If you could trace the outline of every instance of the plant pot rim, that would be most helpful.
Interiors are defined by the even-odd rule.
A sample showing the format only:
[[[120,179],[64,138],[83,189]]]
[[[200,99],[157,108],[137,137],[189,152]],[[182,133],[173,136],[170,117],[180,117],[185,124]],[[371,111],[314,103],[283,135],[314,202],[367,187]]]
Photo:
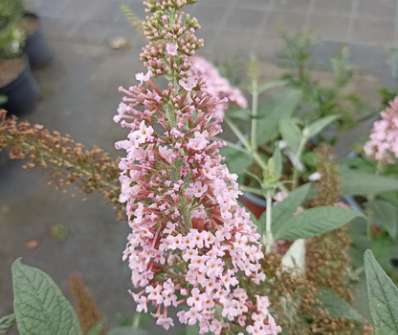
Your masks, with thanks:
[[[28,17],[36,19],[39,21],[41,20],[40,16],[34,12],[33,11],[25,10],[23,14],[23,17]]]
[[[36,29],[29,33],[28,31],[26,37],[28,38],[35,35],[40,31],[41,27],[41,19],[39,15],[33,12],[29,11],[24,11],[23,16],[23,18],[30,18],[36,20],[37,25]]]
[[[243,195],[243,197],[250,201],[257,206],[262,206],[260,207],[266,208],[267,206],[265,199],[255,194],[247,192],[244,192]]]

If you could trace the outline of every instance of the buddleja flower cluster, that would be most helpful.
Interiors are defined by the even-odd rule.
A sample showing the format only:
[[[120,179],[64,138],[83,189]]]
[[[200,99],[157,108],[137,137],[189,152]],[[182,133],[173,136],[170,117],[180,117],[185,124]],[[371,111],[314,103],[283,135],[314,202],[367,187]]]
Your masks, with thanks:
[[[390,106],[386,110],[381,113],[381,119],[374,123],[370,139],[366,144],[364,148],[366,154],[371,158],[384,164],[393,164],[398,158],[398,96],[390,104]]]
[[[196,56],[192,58],[192,66],[191,71],[197,76],[201,77],[206,84],[204,88],[208,94],[223,99],[224,103],[218,105],[217,110],[216,117],[222,120],[225,112],[228,110],[230,102],[231,103],[241,108],[247,108],[248,104],[247,100],[239,88],[233,87],[227,79],[221,76],[219,72],[214,65],[209,62],[203,57]]]
[[[175,308],[180,322],[186,325],[198,324],[202,334],[208,332],[218,334],[222,332],[270,335],[277,334],[281,331],[269,311],[269,302],[266,296],[254,295],[246,288],[266,280],[260,263],[263,258],[259,235],[247,212],[238,205],[237,199],[239,192],[236,177],[230,174],[218,152],[223,143],[214,137],[222,131],[219,110],[229,100],[210,93],[205,79],[192,66],[194,52],[204,43],[194,35],[199,26],[196,20],[180,10],[194,0],[159,0],[145,2],[146,10],[151,14],[144,24],[145,34],[149,41],[141,56],[147,71],[136,75],[138,85],[120,89],[124,96],[114,120],[130,131],[127,139],[116,143],[117,149],[124,149],[127,154],[120,162],[121,202],[125,202],[131,230],[124,256],[132,271],[132,282],[136,290],[132,294],[139,312],[153,311],[158,324],[167,329],[174,325],[169,310]],[[155,80],[162,75],[168,80],[167,87],[161,89]]]

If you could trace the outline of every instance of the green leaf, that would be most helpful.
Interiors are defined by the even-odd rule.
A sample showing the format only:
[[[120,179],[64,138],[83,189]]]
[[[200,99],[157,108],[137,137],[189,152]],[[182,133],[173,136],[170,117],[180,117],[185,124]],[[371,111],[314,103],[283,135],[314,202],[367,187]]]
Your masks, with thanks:
[[[283,201],[275,205],[272,209],[272,229],[275,229],[275,227],[279,226],[284,222],[291,218],[296,211],[299,206],[303,203],[308,195],[311,188],[311,184],[306,184],[296,189],[288,194],[287,198]],[[265,221],[265,214],[263,214],[260,220]]]
[[[15,325],[15,314],[11,314],[0,318],[0,335],[6,335],[11,328]]]
[[[287,83],[287,81],[283,80],[276,80],[263,84],[258,87],[258,93],[261,94],[262,94],[271,89],[281,87],[286,85]]]
[[[250,166],[252,159],[249,155],[243,152],[237,150],[231,147],[226,147],[222,149],[221,153],[226,159],[226,163],[231,172],[240,175],[242,175],[249,166]]]
[[[348,208],[332,207],[318,207],[303,211],[302,213],[296,215],[276,226],[274,233],[276,240],[295,240],[303,238],[309,238],[321,235],[338,228],[348,223],[358,217],[363,217],[363,215],[357,211]]]
[[[300,130],[296,123],[293,119],[282,119],[281,121],[280,119],[279,127],[282,137],[285,141],[290,149],[295,153],[298,151],[303,135]]]
[[[187,327],[186,328],[185,335],[198,335],[199,333],[199,327],[197,326],[189,326]]]
[[[282,119],[291,117],[298,106],[302,98],[302,91],[295,89],[285,89],[273,94],[270,99],[260,106],[258,114],[259,116],[258,122],[257,143],[261,145],[277,138],[279,134],[279,121]]]
[[[100,323],[96,325],[89,330],[86,335],[99,335],[103,332],[104,328],[103,324],[101,323]]]
[[[280,148],[277,145],[270,161],[272,162],[272,174],[275,179],[279,180],[281,176],[283,167],[283,160]]]
[[[311,138],[317,135],[325,128],[333,122],[337,120],[339,116],[331,115],[333,116],[328,116],[318,120],[313,123],[307,127],[304,131],[307,138]]]
[[[395,256],[393,255],[398,255],[398,248],[397,244],[386,235],[381,235],[379,236],[373,236],[369,246],[369,247],[365,249],[371,249],[375,257],[379,263],[383,268],[389,275],[395,275],[396,271],[390,260]],[[363,252],[362,254],[362,263],[363,261]]]
[[[381,200],[374,200],[367,205],[371,212],[370,218],[372,224],[374,223],[378,225],[384,229],[389,234],[392,239],[395,239],[397,236],[398,213],[398,209],[393,205],[387,201]]]
[[[72,307],[52,279],[45,273],[38,269],[22,264],[20,260],[16,260],[12,266],[12,277],[14,297],[14,309],[16,317],[18,330],[20,335],[30,335],[34,334],[47,335],[80,335],[80,327],[74,311]]]
[[[240,120],[247,121],[251,120],[251,111],[250,111],[246,109],[233,109],[228,111],[228,115],[231,119],[235,119]]]
[[[149,335],[149,332],[145,330],[141,329],[136,329],[130,326],[131,327],[119,327],[112,329],[109,333],[108,331],[108,335]]]
[[[364,257],[365,271],[366,276],[369,302],[372,319],[375,330],[375,335],[398,334],[398,290],[397,288],[378,263],[373,254],[370,250],[367,250]]]
[[[317,167],[319,162],[318,156],[316,153],[312,152],[304,152],[302,156],[302,161],[306,166],[313,167]]]
[[[348,320],[356,321],[361,323],[366,322],[365,318],[357,311],[345,300],[343,299],[330,289],[321,289],[318,294],[318,298],[322,305],[322,307],[326,309],[332,318],[342,318]]]
[[[350,195],[375,195],[386,192],[394,191],[398,191],[398,178],[380,176],[373,174],[365,173],[350,169],[346,168],[342,168],[341,171],[342,193],[347,196]]]

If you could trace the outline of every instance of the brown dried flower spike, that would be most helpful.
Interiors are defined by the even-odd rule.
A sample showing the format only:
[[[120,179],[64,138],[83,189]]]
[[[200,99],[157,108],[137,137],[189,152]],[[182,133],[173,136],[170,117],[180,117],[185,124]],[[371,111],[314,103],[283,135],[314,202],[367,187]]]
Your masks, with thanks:
[[[68,135],[64,136],[55,131],[51,132],[38,124],[31,124],[26,121],[19,121],[14,117],[6,118],[6,113],[3,109],[0,113],[0,151],[8,148],[11,159],[25,160],[24,168],[32,169],[37,167],[50,169],[53,183],[59,188],[64,189],[75,184],[84,193],[100,192],[104,198],[112,203],[120,218],[124,217],[123,211],[118,200],[120,189],[118,178],[119,174],[118,163],[100,148],[87,149],[81,144],[76,142]]]

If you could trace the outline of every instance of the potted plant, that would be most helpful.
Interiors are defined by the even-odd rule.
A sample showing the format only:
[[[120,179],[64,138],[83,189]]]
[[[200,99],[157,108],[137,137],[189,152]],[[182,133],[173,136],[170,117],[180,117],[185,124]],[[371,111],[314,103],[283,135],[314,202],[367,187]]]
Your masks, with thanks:
[[[0,104],[0,106],[9,112],[18,115],[31,110],[39,96],[39,89],[35,80],[32,76],[29,64],[23,53],[23,48],[25,40],[25,34],[20,24],[23,13],[22,2],[14,0],[1,1],[0,8],[0,95],[7,96],[7,101]]]
[[[343,193],[354,205],[367,214],[368,221],[366,226],[358,227],[353,236],[354,247],[360,254],[366,248],[372,249],[378,260],[395,281],[398,281],[398,238],[398,145],[398,98],[394,98],[381,114],[380,119],[375,121],[369,139],[365,145],[360,145],[352,155],[344,160],[341,172],[343,184]]]
[[[52,61],[53,55],[48,45],[43,32],[42,25],[40,17],[36,14],[29,11],[25,11],[23,15],[22,21],[22,25],[26,33],[26,40],[24,50],[29,60],[29,62],[32,68],[41,68],[47,65]]]
[[[234,173],[238,174],[242,190],[246,192],[242,198],[242,202],[257,216],[261,215],[265,208],[274,201],[282,200],[286,194],[305,183],[318,180],[320,176],[316,169],[314,150],[321,144],[317,139],[324,130],[339,118],[335,115],[330,115],[311,120],[303,118],[299,119],[296,114],[304,95],[301,90],[289,87],[288,82],[279,80],[262,84],[258,77],[257,63],[253,60],[249,67],[249,75],[251,82],[249,90],[252,98],[250,109],[232,110],[226,113],[226,123],[238,141],[228,143],[228,147],[223,151],[228,166]],[[270,93],[263,103],[260,102],[260,97],[272,91],[272,95]]]
[[[304,157],[310,153],[311,139],[337,119],[331,115],[311,121],[294,118],[286,106],[272,105],[274,121],[267,112],[261,115],[258,106],[258,93],[285,84],[280,82],[261,86],[255,78],[252,83],[253,100],[251,112],[243,111],[240,115],[248,115],[252,126],[249,140],[229,116],[226,121],[241,143],[229,145],[251,163],[256,163],[258,172],[246,172],[257,184],[246,186],[248,190],[266,197],[267,211],[260,220],[251,220],[248,214],[238,203],[239,189],[234,176],[224,164],[219,149],[224,145],[216,136],[221,133],[226,99],[220,89],[221,82],[210,90],[204,77],[203,66],[196,67],[191,57],[204,42],[194,35],[199,26],[197,20],[182,12],[182,8],[196,0],[168,1],[149,0],[144,2],[148,13],[144,28],[148,43],[140,55],[147,71],[136,74],[137,84],[119,90],[124,95],[113,120],[130,131],[125,139],[114,144],[126,152],[120,160],[114,161],[98,148],[87,150],[67,136],[50,132],[40,125],[33,125],[0,115],[0,149],[10,148],[12,158],[27,160],[26,168],[45,167],[53,170],[52,176],[64,188],[74,183],[86,192],[98,191],[107,199],[124,210],[132,230],[123,256],[132,270],[133,298],[137,304],[137,311],[153,314],[157,324],[167,329],[173,326],[176,319],[190,331],[196,331],[188,326],[198,326],[200,333],[266,335],[289,334],[370,334],[367,320],[351,307],[350,281],[352,276],[347,249],[350,243],[343,226],[355,219],[364,219],[362,214],[340,204],[340,191],[337,168],[326,153],[316,166]],[[47,275],[16,260],[13,266],[14,313],[0,320],[6,330],[16,323],[21,335],[27,335],[30,330],[66,329],[69,335],[101,332],[101,324],[90,324],[97,329],[80,327],[74,311]],[[364,267],[367,278],[371,312],[376,334],[388,334],[394,325],[395,303],[398,292],[369,252],[365,254]],[[295,91],[283,94],[285,102],[291,104],[301,96]],[[306,181],[319,179],[310,167],[322,175],[314,190]],[[282,200],[274,199],[279,192],[287,192]],[[42,306],[43,295],[52,299]]]

